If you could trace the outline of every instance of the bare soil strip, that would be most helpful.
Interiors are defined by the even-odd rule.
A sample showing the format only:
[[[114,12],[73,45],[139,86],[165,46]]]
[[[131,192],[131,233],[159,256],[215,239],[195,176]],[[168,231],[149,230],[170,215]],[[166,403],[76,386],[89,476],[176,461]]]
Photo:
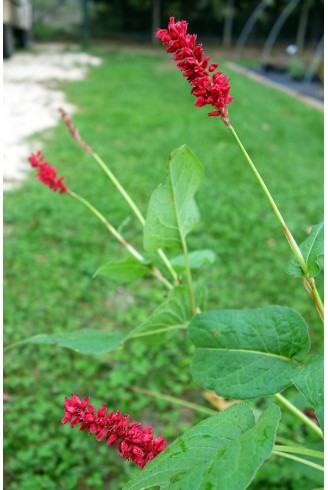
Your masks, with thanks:
[[[77,47],[58,45],[41,45],[34,48],[32,52],[23,52],[15,54],[11,59],[5,60],[3,69],[4,75],[3,88],[4,100],[3,105],[4,113],[3,144],[4,148],[3,163],[3,190],[10,190],[16,188],[26,177],[26,173],[29,169],[28,157],[31,152],[40,149],[40,142],[37,137],[30,138],[39,132],[55,127],[60,119],[58,108],[62,106],[71,113],[76,112],[77,108],[66,102],[65,95],[59,88],[59,82],[83,79],[86,75],[88,67],[97,66],[102,62],[99,58],[80,52]]]

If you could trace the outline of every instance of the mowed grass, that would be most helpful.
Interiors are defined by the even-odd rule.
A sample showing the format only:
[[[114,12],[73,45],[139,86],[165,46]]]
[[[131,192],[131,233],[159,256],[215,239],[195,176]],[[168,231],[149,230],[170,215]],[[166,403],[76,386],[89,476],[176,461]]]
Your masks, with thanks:
[[[92,70],[86,80],[64,85],[68,100],[80,108],[74,119],[81,135],[106,161],[145,214],[151,191],[165,179],[167,158],[172,150],[186,143],[205,165],[205,180],[196,198],[203,220],[188,240],[190,250],[209,248],[216,252],[217,262],[194,275],[194,280],[207,287],[209,309],[230,308],[252,308],[273,304],[288,305],[298,310],[308,321],[315,351],[322,348],[322,331],[319,319],[301,281],[287,276],[284,271],[290,252],[276,219],[230,134],[218,118],[208,118],[206,108],[196,110],[187,82],[163,53],[143,54],[115,51],[100,51],[104,61],[101,67]],[[161,433],[170,441],[205,416],[132,392],[128,387],[135,386],[169,394],[206,405],[201,389],[192,381],[189,369],[192,348],[182,333],[131,342],[124,350],[96,357],[84,357],[72,351],[51,346],[21,346],[5,352],[5,483],[9,490],[55,489],[76,490],[120,489],[140,469],[121,461],[117,452],[83,433],[60,424],[64,397],[73,393],[91,397],[96,406],[106,402],[109,407],[131,413],[131,419],[153,425],[156,434]],[[103,277],[92,278],[95,270],[108,260],[122,258],[125,254],[103,226],[82,205],[65,195],[57,195],[41,185],[32,173],[20,189],[6,194],[4,207],[5,313],[5,346],[35,334],[69,332],[82,328],[127,331],[138,325],[161,303],[166,292],[160,283],[150,280],[123,286]],[[306,238],[306,228],[322,220],[323,134],[323,114],[280,92],[254,82],[227,68],[235,99],[229,110],[232,123],[266,181],[290,228],[299,242]],[[130,218],[122,232],[138,249],[142,250],[142,230],[130,210],[92,157],[78,146],[61,124],[55,131],[41,135],[46,160],[55,165],[69,187],[91,201],[117,227]],[[256,488],[308,488],[307,477],[299,473],[295,485],[291,482],[293,463],[279,461],[283,480],[277,483],[275,474],[267,472]],[[303,429],[286,417],[285,428],[289,436]]]

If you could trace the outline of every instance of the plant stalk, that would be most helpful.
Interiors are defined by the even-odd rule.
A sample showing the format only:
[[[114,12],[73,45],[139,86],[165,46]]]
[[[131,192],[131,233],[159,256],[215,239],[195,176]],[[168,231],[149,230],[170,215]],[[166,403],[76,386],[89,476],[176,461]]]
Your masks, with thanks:
[[[129,243],[123,238],[120,234],[102,214],[88,201],[81,196],[72,191],[68,188],[67,192],[70,196],[76,199],[82,203],[103,223],[110,232],[127,250],[130,254],[140,262],[144,262],[143,256]],[[173,288],[172,284],[166,279],[156,267],[153,267],[151,270],[152,275],[158,279],[169,289]]]
[[[323,324],[324,322],[324,306],[319,294],[317,290],[314,278],[306,277],[303,276],[303,280],[304,286],[307,291],[309,294],[315,305],[319,315],[321,317]]]
[[[314,302],[321,319],[324,318],[323,304],[316,288],[314,279],[310,277],[308,268],[301,251],[298,246],[283,217],[280,212],[271,194],[249,155],[240,140],[232,125],[227,125],[228,128],[232,135],[255,176],[272,208],[277,219],[281,226],[285,236],[291,248],[294,255],[302,269],[306,288],[310,296]]]
[[[181,233],[181,238],[185,263],[186,276],[189,290],[191,305],[192,314],[195,315],[199,312],[198,308],[196,306],[195,297],[192,283],[192,279],[190,263],[187,246],[187,244],[184,236]]]
[[[144,394],[154,398],[163,400],[173,404],[189,408],[198,412],[207,414],[208,415],[217,415],[218,411],[190,402],[186,401],[182,399],[167,395],[155,392],[154,392],[133,386],[129,388],[135,392]]]
[[[324,453],[320,451],[318,451],[303,447],[293,446],[274,445],[273,449],[282,452],[300,454],[311,457],[324,460]]]
[[[137,333],[133,334],[130,338],[135,338],[153,335],[157,335],[158,334],[167,332],[175,330],[182,330],[187,328],[188,324],[184,325],[175,325],[167,327],[159,328],[155,330],[149,330],[145,332]]]
[[[107,175],[127,202],[139,220],[144,227],[145,224],[145,220],[139,209],[126,191],[109,168],[96,152],[92,151],[91,154]]]
[[[127,202],[139,220],[143,227],[145,225],[145,219],[136,204],[125,190],[118,180],[105,163],[99,156],[99,155],[92,150],[91,154],[108,176],[116,187],[123,197]],[[175,281],[178,283],[178,276],[171,264],[168,258],[162,249],[158,249],[157,252],[166,266]]]
[[[301,411],[290,402],[283,396],[279,393],[278,393],[274,395],[274,396],[278,402],[279,402],[292,413],[297,417],[322,439],[323,439],[323,434],[319,426],[317,425],[310,419]]]
[[[324,470],[323,466],[312,462],[302,458],[300,458],[291,454],[286,453],[277,451],[273,450],[275,451],[272,451],[272,454],[287,458],[301,463],[312,467],[318,470],[323,472]]]
[[[294,441],[283,437],[277,436],[275,440],[277,444],[286,445],[299,447],[299,442]]]
[[[59,108],[59,111],[63,119],[63,120],[73,137],[79,145],[81,147],[89,153],[90,153],[107,175],[127,202],[143,226],[145,225],[145,220],[142,214],[136,204],[125,190],[118,180],[105,163],[95,151],[88,145],[84,141],[79,134],[77,128],[73,125],[72,120],[63,108]],[[162,250],[158,249],[157,251],[159,255],[171,274],[177,284],[179,283],[178,275],[173,268],[168,258]]]

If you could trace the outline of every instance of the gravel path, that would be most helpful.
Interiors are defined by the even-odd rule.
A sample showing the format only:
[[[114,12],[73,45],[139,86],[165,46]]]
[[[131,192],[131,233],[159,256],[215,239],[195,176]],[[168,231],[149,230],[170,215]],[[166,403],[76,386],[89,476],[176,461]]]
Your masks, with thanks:
[[[4,148],[3,163],[3,190],[10,190],[16,188],[24,179],[29,168],[27,159],[30,153],[40,148],[40,144],[33,137],[33,142],[28,141],[29,137],[38,132],[57,126],[59,119],[58,108],[63,105],[70,114],[76,111],[75,107],[66,102],[64,93],[58,89],[58,82],[68,80],[80,80],[84,78],[89,67],[98,65],[102,62],[99,58],[80,52],[76,48],[59,45],[39,45],[30,52],[23,52],[16,54],[9,60],[4,60],[3,71],[4,76],[3,87],[4,100],[3,104],[4,114],[3,144]]]

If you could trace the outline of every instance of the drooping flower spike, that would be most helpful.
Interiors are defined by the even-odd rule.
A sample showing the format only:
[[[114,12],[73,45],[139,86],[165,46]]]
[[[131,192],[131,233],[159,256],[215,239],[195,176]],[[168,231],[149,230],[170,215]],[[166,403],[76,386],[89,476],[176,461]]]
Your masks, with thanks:
[[[233,97],[229,95],[230,87],[228,78],[220,71],[213,73],[219,65],[215,64],[209,64],[210,56],[204,57],[204,53],[201,44],[196,45],[197,36],[193,34],[187,34],[188,23],[184,20],[175,22],[175,18],[171,16],[167,29],[158,29],[156,33],[156,37],[161,40],[162,44],[167,47],[166,52],[175,54],[173,58],[179,68],[192,86],[191,93],[197,98],[194,106],[201,107],[207,105],[212,105],[216,110],[209,112],[209,116],[219,116],[226,125],[230,125],[228,114],[227,105],[233,101]]]
[[[63,181],[64,177],[57,178],[57,170],[52,166],[48,163],[44,161],[44,157],[40,151],[34,154],[32,153],[29,158],[29,162],[33,168],[37,168],[38,172],[38,179],[44,184],[54,191],[58,191],[61,193],[67,192],[67,188]]]
[[[119,451],[123,459],[127,459],[132,461],[143,469],[147,462],[153,459],[166,448],[166,442],[161,435],[155,438],[151,426],[143,428],[139,422],[133,422],[129,424],[129,414],[122,415],[121,411],[112,411],[107,414],[107,407],[104,403],[101,408],[96,411],[93,405],[90,404],[90,398],[88,397],[82,400],[76,395],[72,394],[70,399],[65,397],[64,417],[61,422],[64,424],[70,421],[70,426],[73,427],[80,424],[80,431],[88,430],[90,434],[95,434],[97,441],[106,440],[106,445],[110,446],[117,445]]]

